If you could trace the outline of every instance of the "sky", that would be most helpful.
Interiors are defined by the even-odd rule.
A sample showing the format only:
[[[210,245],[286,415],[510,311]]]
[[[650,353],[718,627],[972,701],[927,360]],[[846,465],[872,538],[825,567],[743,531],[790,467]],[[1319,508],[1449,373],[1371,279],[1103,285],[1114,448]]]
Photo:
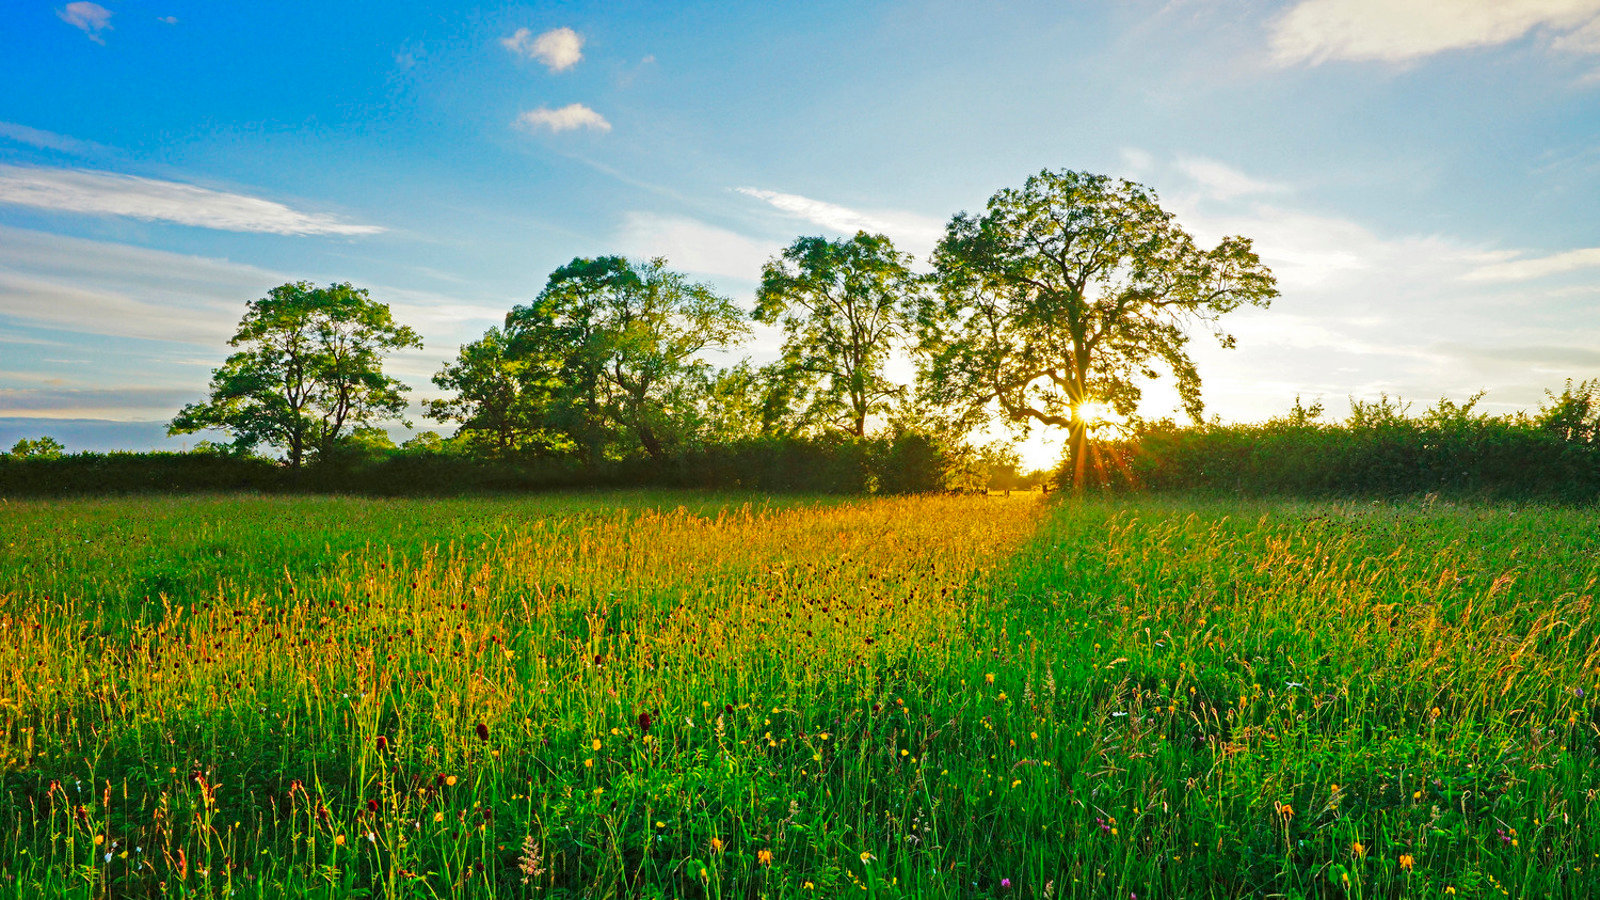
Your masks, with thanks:
[[[350,282],[368,289],[426,342],[389,362],[417,402],[439,394],[428,378],[466,342],[536,295],[551,271],[577,255],[661,256],[749,308],[763,262],[799,235],[879,231],[924,258],[952,216],[1043,169],[1080,169],[1148,184],[1202,244],[1242,233],[1277,274],[1282,294],[1270,307],[1227,317],[1238,348],[1223,351],[1200,329],[1193,340],[1209,415],[1249,422],[1285,412],[1299,395],[1344,416],[1349,398],[1464,399],[1481,390],[1488,412],[1537,407],[1547,390],[1600,371],[1600,0],[1204,0],[1073,2],[552,3],[455,5],[435,2],[226,4],[172,0],[14,1],[0,10],[0,444],[51,433],[73,450],[186,446],[195,438],[163,438],[163,425],[184,403],[199,401],[246,304],[284,281]],[[766,328],[733,356],[774,359],[781,337]],[[1175,396],[1161,384],[1148,390],[1145,415],[1170,414]],[[1024,449],[1028,461],[1048,465],[1053,446],[1036,438]]]

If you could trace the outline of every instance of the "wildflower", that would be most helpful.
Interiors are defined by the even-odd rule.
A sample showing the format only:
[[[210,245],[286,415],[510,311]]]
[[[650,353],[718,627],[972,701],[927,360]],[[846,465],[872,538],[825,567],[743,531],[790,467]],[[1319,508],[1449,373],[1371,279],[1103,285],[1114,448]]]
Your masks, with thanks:
[[[860,861],[865,865],[875,858],[870,852],[864,850],[859,854]]]
[[[771,851],[767,849],[758,850],[757,857],[757,861],[759,865],[770,866],[773,860],[773,855]]]
[[[713,851],[717,853],[721,853],[723,849],[723,841],[717,837],[713,837],[710,841],[710,846]]]
[[[346,837],[342,834],[337,834],[334,839],[334,843],[338,846],[343,846],[346,842]]]
[[[600,738],[594,738],[591,743],[592,749],[597,752],[602,749],[603,743]]]
[[[457,776],[453,775],[449,775],[445,777],[444,782],[446,786],[454,786],[458,780]]]
[[[480,722],[475,726],[475,731],[480,741],[484,742],[488,742],[489,738],[489,727],[484,723]]]
[[[1002,878],[999,886],[1003,889],[1009,889],[1011,886],[1011,880],[1008,878]]]
[[[1365,847],[1359,840],[1352,843],[1352,850],[1353,854],[1359,857],[1364,857],[1365,853]]]
[[[1277,812],[1285,819],[1291,818],[1294,814],[1294,808],[1289,804],[1284,803],[1277,805]]]
[[[995,677],[993,673],[986,673],[985,678],[986,683],[991,684],[995,683]]]
[[[1414,866],[1414,857],[1409,854],[1402,854],[1399,858],[1399,863],[1402,870],[1412,870]]]
[[[389,748],[389,742],[386,736],[382,735],[378,735],[376,738],[375,743],[376,750],[381,753],[386,752]]]
[[[638,723],[641,733],[648,735],[653,722],[653,718],[650,712],[641,712],[638,717]]]

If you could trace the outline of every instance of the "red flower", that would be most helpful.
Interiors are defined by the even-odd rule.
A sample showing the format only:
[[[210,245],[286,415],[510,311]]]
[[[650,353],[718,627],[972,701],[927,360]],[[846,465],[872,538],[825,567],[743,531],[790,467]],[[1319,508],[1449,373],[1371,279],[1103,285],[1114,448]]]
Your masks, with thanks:
[[[487,742],[489,739],[489,727],[484,723],[477,723],[475,730],[480,741]]]

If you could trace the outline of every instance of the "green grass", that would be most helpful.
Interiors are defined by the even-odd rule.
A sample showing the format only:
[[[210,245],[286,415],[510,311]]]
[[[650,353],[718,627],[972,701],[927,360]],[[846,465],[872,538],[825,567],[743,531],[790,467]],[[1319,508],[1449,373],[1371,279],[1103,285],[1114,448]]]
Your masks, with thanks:
[[[1600,579],[1600,514],[1574,508],[1145,501],[1040,504],[1035,496],[824,502],[687,494],[591,494],[496,500],[384,501],[325,498],[144,499],[0,505],[1,707],[0,892],[13,896],[454,896],[1583,897],[1600,895],[1600,845],[1591,811],[1600,792],[1600,629],[1590,608]]]

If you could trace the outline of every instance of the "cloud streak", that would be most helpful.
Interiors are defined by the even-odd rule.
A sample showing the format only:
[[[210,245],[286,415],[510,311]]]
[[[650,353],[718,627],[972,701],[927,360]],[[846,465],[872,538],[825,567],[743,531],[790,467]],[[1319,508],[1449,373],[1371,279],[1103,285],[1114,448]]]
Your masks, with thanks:
[[[39,148],[78,155],[92,155],[105,153],[108,149],[98,144],[15,123],[0,121],[0,137]]]
[[[1517,259],[1512,258],[1483,265],[1465,274],[1463,280],[1487,282],[1505,282],[1526,281],[1588,268],[1600,267],[1600,248],[1584,248],[1542,257]]]
[[[922,254],[929,253],[943,232],[943,221],[909,212],[865,212],[804,196],[749,187],[737,187],[736,192],[766,203],[789,216],[803,220],[840,234],[852,235],[859,231],[886,234],[912,252]]]
[[[583,36],[569,27],[561,27],[535,35],[528,28],[519,28],[511,35],[501,40],[502,46],[518,55],[541,62],[553,72],[560,72],[571,68],[582,60]]]
[[[612,126],[604,117],[592,109],[580,103],[575,103],[556,109],[545,107],[520,113],[516,123],[525,130],[534,131],[546,129],[553,133],[582,129],[609,132]]]
[[[326,214],[301,212],[274,201],[174,182],[92,170],[0,165],[0,203],[60,212],[116,216],[229,231],[300,235],[366,235],[384,231],[382,227],[347,223]]]
[[[1402,62],[1446,51],[1504,44],[1540,29],[1554,36],[1552,46],[1563,51],[1593,53],[1600,49],[1600,0],[1461,0],[1445,3],[1434,0],[1303,0],[1273,23],[1270,43],[1274,60],[1281,65],[1316,64],[1336,60]]]

